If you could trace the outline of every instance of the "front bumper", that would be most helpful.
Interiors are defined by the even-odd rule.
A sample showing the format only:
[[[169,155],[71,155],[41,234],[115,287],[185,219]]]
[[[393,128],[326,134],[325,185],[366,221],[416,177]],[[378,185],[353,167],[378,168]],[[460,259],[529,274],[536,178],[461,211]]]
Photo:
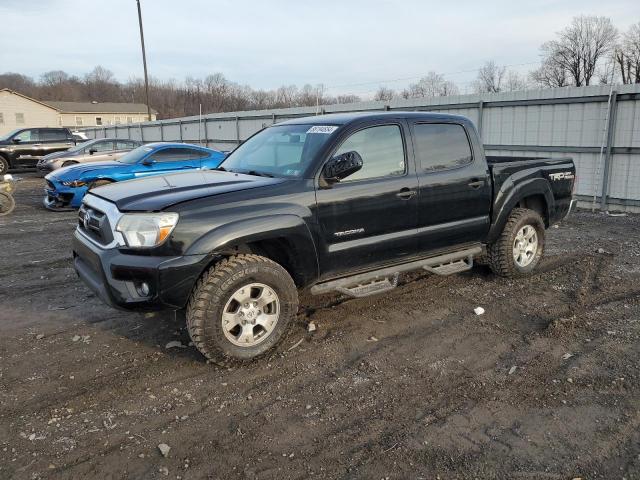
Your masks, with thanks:
[[[40,173],[45,174],[51,173],[53,171],[57,168],[55,162],[50,163],[38,162],[36,166],[37,169]]]
[[[59,182],[50,178],[46,178],[47,182],[44,191],[43,205],[50,210],[62,210],[79,208],[85,195],[88,191],[88,187],[66,187]]]
[[[211,255],[193,255],[174,257],[158,257],[125,253],[118,248],[104,249],[96,245],[76,230],[73,240],[74,267],[81,280],[102,300],[107,304],[117,309],[144,311],[170,309],[180,309],[185,308],[191,292],[197,280],[213,259]],[[149,292],[146,296],[141,293],[141,287],[144,282],[148,285]]]

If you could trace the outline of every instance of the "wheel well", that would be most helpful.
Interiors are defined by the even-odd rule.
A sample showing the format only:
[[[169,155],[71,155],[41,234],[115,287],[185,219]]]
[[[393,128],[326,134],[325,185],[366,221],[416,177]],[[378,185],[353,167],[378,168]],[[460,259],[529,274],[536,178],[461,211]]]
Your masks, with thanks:
[[[11,163],[10,159],[8,155],[3,153],[0,153],[0,158],[4,159],[8,164],[10,168],[11,167]]]
[[[517,207],[527,208],[533,210],[540,214],[543,219],[545,226],[548,227],[549,225],[548,210],[548,206],[545,197],[540,194],[529,196],[519,201]]]
[[[286,238],[275,238],[273,239],[263,240],[249,243],[247,246],[250,252],[269,258],[280,265],[287,271],[294,281],[296,286],[300,286],[305,282],[298,265],[295,245]]]
[[[299,266],[297,250],[294,244],[285,238],[274,238],[235,245],[230,245],[222,250],[217,251],[216,257],[212,259],[204,271],[207,270],[224,258],[240,254],[256,254],[268,258],[282,266],[289,273],[297,287],[303,287],[309,279],[305,277],[305,272]]]

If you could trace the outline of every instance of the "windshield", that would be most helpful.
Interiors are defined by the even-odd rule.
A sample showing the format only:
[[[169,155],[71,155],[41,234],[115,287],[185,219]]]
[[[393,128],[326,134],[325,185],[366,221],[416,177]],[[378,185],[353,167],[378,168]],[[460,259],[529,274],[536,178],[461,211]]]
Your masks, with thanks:
[[[303,174],[318,151],[338,128],[334,126],[292,125],[282,125],[267,128],[249,139],[230,154],[220,167],[232,172],[264,174],[279,177],[299,177]]]
[[[145,146],[141,146],[134,149],[129,152],[118,159],[117,161],[123,163],[129,164],[133,164],[137,163],[145,156],[154,149],[151,147]]]

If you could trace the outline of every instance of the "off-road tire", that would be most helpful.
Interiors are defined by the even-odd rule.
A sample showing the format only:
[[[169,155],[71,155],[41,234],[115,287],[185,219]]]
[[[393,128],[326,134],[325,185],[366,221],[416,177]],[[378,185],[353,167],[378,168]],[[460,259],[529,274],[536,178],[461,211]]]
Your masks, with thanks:
[[[539,213],[533,210],[524,208],[516,208],[511,211],[509,216],[502,232],[498,239],[487,247],[488,264],[493,272],[497,275],[504,277],[511,278],[521,277],[531,274],[539,262],[544,252],[545,230],[544,222]],[[517,264],[514,258],[513,251],[516,235],[525,225],[529,225],[535,228],[537,236],[537,250],[533,259],[529,264],[524,267]]]
[[[186,313],[187,328],[192,341],[198,350],[210,361],[219,365],[252,361],[264,355],[285,339],[291,327],[295,322],[298,306],[298,294],[294,281],[283,267],[270,259],[254,254],[240,254],[222,260],[203,274],[195,286],[188,303]],[[225,306],[235,291],[245,285],[254,282],[264,284],[274,290],[280,301],[280,315],[275,326],[269,335],[260,344],[248,347],[234,345],[225,335],[222,324],[222,314]]]
[[[100,180],[96,180],[90,184],[88,190],[113,183],[115,183],[111,180],[105,179],[98,179]]]
[[[10,214],[14,210],[16,205],[13,197],[9,194],[4,192],[0,192],[0,216],[4,216]]]
[[[4,156],[0,155],[0,176],[8,173],[10,166],[8,161]]]

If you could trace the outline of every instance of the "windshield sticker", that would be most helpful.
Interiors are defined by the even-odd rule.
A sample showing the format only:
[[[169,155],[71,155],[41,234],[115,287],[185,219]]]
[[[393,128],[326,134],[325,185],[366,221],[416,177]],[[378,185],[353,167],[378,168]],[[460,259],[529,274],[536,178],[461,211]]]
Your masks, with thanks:
[[[330,134],[334,132],[339,127],[335,126],[313,126],[305,133],[310,134],[314,133],[323,134]]]

